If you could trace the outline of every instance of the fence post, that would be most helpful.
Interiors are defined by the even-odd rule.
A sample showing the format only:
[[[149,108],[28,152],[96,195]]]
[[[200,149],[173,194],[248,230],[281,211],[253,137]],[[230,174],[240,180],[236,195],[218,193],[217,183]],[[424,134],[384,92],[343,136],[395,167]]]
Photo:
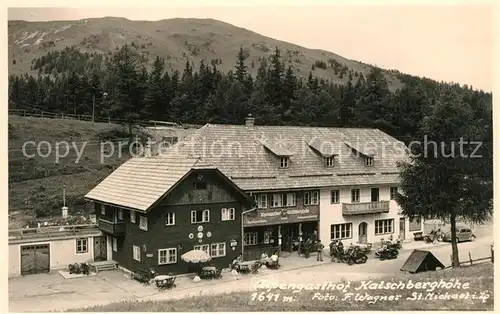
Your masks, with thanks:
[[[109,116],[108,119],[108,124],[111,124],[111,121]]]
[[[491,260],[493,264],[494,262],[494,250],[493,245],[490,245],[491,255]]]
[[[471,257],[471,253],[469,251],[468,255],[469,255],[470,264],[473,265],[473,261]]]

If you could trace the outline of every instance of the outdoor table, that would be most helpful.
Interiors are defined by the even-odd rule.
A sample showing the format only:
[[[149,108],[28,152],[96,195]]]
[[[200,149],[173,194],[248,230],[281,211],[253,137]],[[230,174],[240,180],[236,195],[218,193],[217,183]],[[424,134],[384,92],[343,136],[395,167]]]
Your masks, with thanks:
[[[216,274],[217,270],[216,267],[212,266],[206,266],[201,268],[200,278],[204,279],[209,278],[214,278]]]
[[[255,261],[243,261],[245,262],[240,262],[238,263],[240,270],[244,271],[245,272],[250,271],[251,267],[255,264]]]
[[[172,286],[174,281],[176,278],[175,276],[167,275],[159,275],[153,278],[157,286],[158,287],[165,288],[163,287],[168,287]]]

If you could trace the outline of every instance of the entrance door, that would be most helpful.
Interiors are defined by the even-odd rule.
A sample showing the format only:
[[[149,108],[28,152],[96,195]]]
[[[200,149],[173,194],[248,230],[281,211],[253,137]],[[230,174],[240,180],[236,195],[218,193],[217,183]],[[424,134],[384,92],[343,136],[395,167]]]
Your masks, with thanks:
[[[379,200],[379,188],[371,188],[371,202],[378,202]]]
[[[21,275],[25,275],[41,273],[48,273],[50,270],[50,244],[42,244],[40,245],[33,245],[21,246]]]
[[[367,223],[365,222],[363,222],[359,224],[358,229],[358,240],[360,244],[367,244]]]
[[[400,230],[399,235],[401,240],[405,240],[405,234],[406,228],[405,230],[406,224],[406,218],[400,218],[399,229]]]
[[[107,259],[107,237],[105,236],[100,236],[98,237],[94,237],[94,261],[106,261]]]

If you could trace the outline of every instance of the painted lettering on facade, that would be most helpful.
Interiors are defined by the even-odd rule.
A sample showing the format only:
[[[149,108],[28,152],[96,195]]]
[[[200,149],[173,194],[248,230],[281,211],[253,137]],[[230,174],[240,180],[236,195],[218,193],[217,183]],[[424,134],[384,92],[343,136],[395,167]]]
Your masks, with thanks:
[[[244,216],[244,226],[269,225],[310,221],[317,221],[319,218],[319,213],[318,206],[312,206],[298,209],[294,208],[286,209],[288,208],[274,208],[270,210],[266,209],[259,210],[254,213]]]

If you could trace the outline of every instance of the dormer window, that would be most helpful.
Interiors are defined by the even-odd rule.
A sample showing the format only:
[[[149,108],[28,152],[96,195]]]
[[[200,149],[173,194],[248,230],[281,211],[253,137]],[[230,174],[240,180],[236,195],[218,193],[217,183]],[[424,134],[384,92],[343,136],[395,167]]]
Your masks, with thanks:
[[[374,161],[373,157],[365,157],[365,166],[369,167],[374,165]]]
[[[193,183],[193,189],[196,190],[206,190],[207,188],[207,183],[204,179],[202,175],[198,175]]]
[[[324,157],[325,162],[325,166],[328,167],[334,167],[335,163],[335,158],[334,156]]]
[[[290,161],[288,157],[281,157],[280,162],[280,168],[287,168],[289,167],[289,163]]]

